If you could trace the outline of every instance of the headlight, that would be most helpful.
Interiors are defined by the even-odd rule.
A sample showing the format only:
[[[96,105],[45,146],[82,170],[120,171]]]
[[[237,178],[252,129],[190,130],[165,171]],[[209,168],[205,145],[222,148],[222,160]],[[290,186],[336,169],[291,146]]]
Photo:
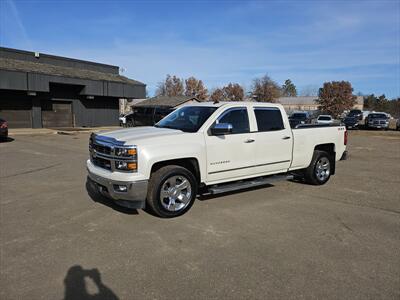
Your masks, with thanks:
[[[119,160],[115,161],[115,169],[125,171],[129,171],[133,172],[137,171],[137,164],[136,162],[124,161],[117,161]]]
[[[137,149],[135,148],[115,148],[115,154],[116,156],[127,157],[131,157],[136,156],[137,152]]]
[[[134,145],[129,147],[117,147],[114,149],[115,161],[115,169],[118,170],[124,171],[135,172],[137,171],[137,149]]]

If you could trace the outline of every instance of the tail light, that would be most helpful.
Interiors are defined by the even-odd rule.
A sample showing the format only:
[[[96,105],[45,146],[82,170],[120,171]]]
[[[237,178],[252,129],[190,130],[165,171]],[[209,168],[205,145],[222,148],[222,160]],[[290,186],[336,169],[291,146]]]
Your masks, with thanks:
[[[349,131],[345,130],[344,135],[344,145],[347,145],[348,139],[348,132]]]
[[[0,124],[0,128],[7,128],[8,126],[7,122],[4,122]]]

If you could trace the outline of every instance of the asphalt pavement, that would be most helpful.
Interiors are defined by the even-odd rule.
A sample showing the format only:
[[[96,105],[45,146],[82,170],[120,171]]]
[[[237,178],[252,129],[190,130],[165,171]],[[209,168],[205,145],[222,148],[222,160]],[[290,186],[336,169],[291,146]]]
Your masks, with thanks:
[[[85,161],[88,155],[88,134],[64,135],[16,135],[8,142],[0,144],[0,275],[0,299],[90,299],[96,293],[98,299],[385,299],[400,299],[400,132],[354,131],[349,134],[349,160],[338,163],[336,175],[324,186],[313,186],[292,182],[279,182],[271,186],[198,200],[186,215],[173,219],[160,219],[142,211],[126,210],[99,198],[93,198],[87,193]]]

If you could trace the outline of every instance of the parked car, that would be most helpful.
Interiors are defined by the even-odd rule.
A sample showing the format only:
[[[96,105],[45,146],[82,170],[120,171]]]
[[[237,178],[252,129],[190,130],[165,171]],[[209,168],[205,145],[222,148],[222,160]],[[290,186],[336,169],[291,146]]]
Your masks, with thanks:
[[[352,109],[354,110],[350,110],[350,111],[347,115],[347,117],[351,117],[355,118],[359,121],[361,121],[363,118],[363,111],[362,111],[358,109]]]
[[[293,112],[289,118],[289,121],[291,128],[297,128],[295,127],[301,124],[307,124],[311,121],[308,113],[306,112]]]
[[[400,130],[400,117],[398,120],[397,118],[396,126],[396,130]]]
[[[263,185],[279,180],[293,179],[293,174],[312,185],[324,185],[335,172],[337,161],[346,158],[347,131],[344,126],[324,126],[304,125],[296,129],[291,129],[288,118],[282,105],[278,104],[246,102],[223,102],[215,103],[207,102],[199,104],[183,106],[167,116],[153,127],[131,128],[91,135],[89,143],[90,158],[87,162],[88,178],[89,185],[105,196],[111,198],[118,204],[134,208],[148,208],[161,217],[175,217],[186,213],[193,204],[197,195],[204,193],[214,194]]]
[[[5,119],[0,119],[0,139],[2,140],[6,140],[8,137],[8,125],[7,121],[3,120]]]
[[[365,120],[365,125],[367,129],[372,128],[379,129],[383,129],[387,130],[389,127],[389,119],[386,113],[380,112],[376,112],[374,113],[370,113]]]
[[[330,115],[319,115],[317,118],[316,123],[319,124],[332,124],[334,121],[333,117]]]
[[[152,107],[134,107],[132,113],[126,116],[126,127],[141,126],[152,126],[162,119],[175,109],[168,107]]]
[[[350,117],[348,116],[344,118],[343,122],[345,125],[347,129],[354,129],[359,128],[359,121],[357,117]]]

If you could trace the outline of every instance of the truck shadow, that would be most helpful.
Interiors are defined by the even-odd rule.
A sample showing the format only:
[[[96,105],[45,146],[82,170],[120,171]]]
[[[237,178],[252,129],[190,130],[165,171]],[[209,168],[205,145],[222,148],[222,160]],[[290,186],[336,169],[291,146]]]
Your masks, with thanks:
[[[119,300],[118,296],[108,287],[102,282],[100,273],[97,268],[85,270],[79,265],[75,265],[70,267],[68,271],[64,280],[65,290],[64,296],[64,300]],[[92,294],[88,292],[86,284],[86,280],[91,280],[94,284],[96,286],[97,292]]]
[[[8,143],[14,141],[14,138],[8,137],[6,138],[2,138],[0,139],[0,143]]]
[[[252,191],[261,190],[259,189],[269,188],[275,186],[272,184],[267,184],[259,186],[246,188],[238,190],[232,191],[216,194],[201,194],[196,198],[201,201],[206,201],[223,197],[236,194]]]
[[[104,196],[97,191],[90,182],[90,181],[87,177],[86,184],[86,189],[88,194],[92,201],[99,203],[111,208],[116,211],[126,214],[132,215],[136,215],[139,214],[137,210],[137,209],[128,208],[117,204],[113,201]]]

